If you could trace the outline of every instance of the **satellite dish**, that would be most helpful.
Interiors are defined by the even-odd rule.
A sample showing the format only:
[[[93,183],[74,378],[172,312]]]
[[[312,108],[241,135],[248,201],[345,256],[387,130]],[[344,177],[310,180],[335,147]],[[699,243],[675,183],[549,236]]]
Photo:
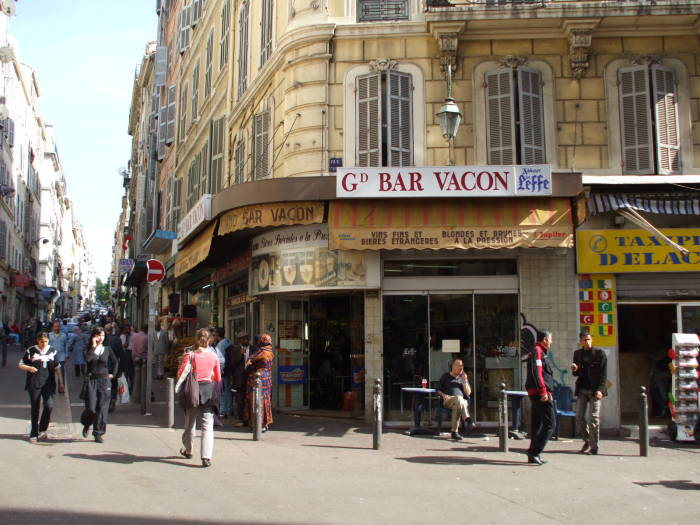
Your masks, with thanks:
[[[8,118],[9,114],[9,110],[6,104],[0,104],[0,120],[4,120]]]
[[[14,15],[16,11],[16,7],[15,0],[2,0],[2,11],[8,16],[12,16]]]
[[[14,52],[12,48],[8,45],[0,47],[0,62],[7,63],[11,62],[14,58]]]

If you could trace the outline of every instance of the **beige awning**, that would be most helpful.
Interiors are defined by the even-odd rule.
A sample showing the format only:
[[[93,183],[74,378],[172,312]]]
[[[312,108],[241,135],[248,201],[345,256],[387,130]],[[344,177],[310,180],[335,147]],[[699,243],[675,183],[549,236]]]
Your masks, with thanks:
[[[175,266],[174,274],[176,278],[184,274],[197,265],[206,259],[209,254],[214,230],[216,225],[216,221],[212,221],[209,225],[196,236],[189,243],[179,250]]]
[[[260,227],[315,224],[323,222],[325,205],[323,201],[303,201],[299,202],[287,202],[245,206],[229,210],[220,217],[220,224],[217,236],[221,236],[233,232],[245,229]]]

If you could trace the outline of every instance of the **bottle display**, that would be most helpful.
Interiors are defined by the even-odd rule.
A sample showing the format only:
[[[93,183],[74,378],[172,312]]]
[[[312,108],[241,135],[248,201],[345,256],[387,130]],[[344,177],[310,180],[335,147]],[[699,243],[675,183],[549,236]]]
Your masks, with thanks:
[[[696,334],[687,334],[675,333],[672,338],[673,346],[668,353],[668,357],[672,360],[669,366],[672,377],[671,391],[668,396],[668,402],[672,417],[672,421],[669,425],[668,429],[671,439],[675,441],[700,441],[700,408],[698,392],[700,391],[698,367],[698,356],[700,348],[700,340]]]

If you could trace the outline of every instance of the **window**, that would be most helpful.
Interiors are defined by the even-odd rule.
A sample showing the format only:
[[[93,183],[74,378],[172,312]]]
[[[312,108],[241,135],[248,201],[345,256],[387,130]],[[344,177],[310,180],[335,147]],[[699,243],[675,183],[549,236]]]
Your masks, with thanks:
[[[212,195],[217,193],[221,190],[224,167],[224,117],[212,121],[210,138],[211,146],[211,168],[210,191]]]
[[[168,107],[167,100],[166,100],[165,104],[161,106],[159,110],[158,123],[158,152],[157,156],[158,160],[162,160],[165,156],[165,149],[167,130]]]
[[[180,119],[178,133],[179,141],[181,142],[185,140],[186,134],[186,130],[187,116],[186,111],[188,100],[188,86],[185,85],[182,89],[180,101]]]
[[[619,99],[620,109],[623,171],[627,174],[664,174],[679,173],[681,167],[677,85],[675,70],[661,65],[656,64],[620,68],[618,72]]]
[[[191,123],[193,123],[197,120],[198,116],[198,105],[199,85],[199,81],[200,63],[198,59],[193,70],[192,79],[192,112]]]
[[[253,128],[252,132],[253,138],[253,179],[257,180],[269,177],[269,157],[268,148],[269,126],[270,117],[269,110],[253,115]]]
[[[357,166],[368,167],[391,166],[413,166],[412,79],[410,74],[397,71],[384,71],[357,77],[357,100],[356,104],[357,118]]]
[[[226,0],[224,3],[221,14],[221,27],[220,50],[220,71],[228,63],[229,45],[230,23],[231,9],[230,0]]]
[[[409,0],[358,0],[357,11],[357,22],[393,20],[407,20],[409,17]]]
[[[155,64],[154,85],[156,88],[165,85],[167,77],[168,55],[169,50],[167,46],[156,46]]]
[[[270,57],[272,52],[273,14],[273,0],[262,0],[261,31],[261,42],[260,65],[262,67]]]
[[[241,6],[239,17],[239,33],[238,66],[238,98],[240,99],[247,88],[248,72],[248,65],[249,39],[248,35],[249,23],[249,9],[250,3],[244,2]]]
[[[192,6],[184,6],[180,12],[178,20],[178,40],[177,45],[179,53],[183,53],[188,48],[190,43],[192,12]]]
[[[236,184],[242,184],[245,180],[245,166],[246,162],[245,153],[245,140],[243,136],[241,136],[235,146],[234,161],[235,170],[234,173],[234,180]]]
[[[212,72],[213,50],[213,40],[214,36],[213,31],[211,31],[207,41],[206,50],[205,68],[204,91],[204,98],[206,99],[210,96],[211,92],[212,84]]]
[[[487,163],[497,165],[522,164],[541,164],[546,162],[543,104],[542,75],[540,71],[520,66],[516,68],[504,68],[487,72],[485,76],[487,140]]]

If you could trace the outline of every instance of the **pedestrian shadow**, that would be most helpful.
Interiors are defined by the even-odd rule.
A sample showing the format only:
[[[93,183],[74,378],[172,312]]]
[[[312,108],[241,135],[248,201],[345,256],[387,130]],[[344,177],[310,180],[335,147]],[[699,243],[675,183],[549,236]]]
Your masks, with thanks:
[[[514,461],[473,457],[458,457],[436,456],[416,456],[412,457],[397,457],[395,459],[411,463],[440,465],[477,466],[481,465],[486,466],[490,465],[497,466],[517,466],[528,467],[533,466],[524,461]]]
[[[700,483],[696,483],[689,480],[661,480],[657,482],[634,482],[634,484],[644,487],[657,486],[662,486],[668,488],[680,490],[700,490]]]
[[[470,446],[472,445],[463,447],[454,446],[450,448],[440,449],[428,449],[425,451],[440,452],[463,452],[486,453],[500,453],[498,445],[490,447],[480,446]],[[520,449],[510,448],[509,453],[516,454],[520,454],[527,455],[527,449]]]
[[[162,457],[156,456],[139,456],[123,452],[118,452],[115,451],[98,454],[72,453],[63,454],[64,456],[76,459],[82,459],[121,464],[131,464],[151,462],[167,464],[180,467],[201,468],[199,465],[188,463],[177,456]]]
[[[304,444],[301,446],[310,447],[320,448],[341,449],[360,450],[364,450],[373,449],[373,446],[360,447],[362,446],[350,446],[332,445],[310,444]]]
[[[50,438],[47,440],[42,440],[32,445],[46,445],[59,444],[72,443],[80,440],[69,438],[56,438],[54,439]],[[28,436],[24,434],[0,434],[0,440],[28,441]]]

